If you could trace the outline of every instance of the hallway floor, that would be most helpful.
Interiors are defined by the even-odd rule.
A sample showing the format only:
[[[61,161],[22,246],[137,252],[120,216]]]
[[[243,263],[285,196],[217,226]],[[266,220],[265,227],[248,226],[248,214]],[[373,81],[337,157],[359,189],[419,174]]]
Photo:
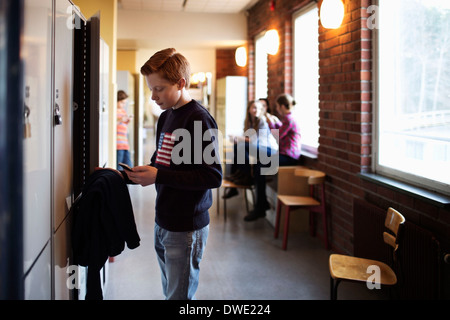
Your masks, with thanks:
[[[203,259],[200,265],[200,281],[196,296],[198,300],[328,300],[330,284],[328,266],[328,258],[331,252],[324,249],[322,239],[312,237],[306,232],[289,233],[288,251],[281,250],[281,238],[273,239],[273,228],[266,218],[251,222],[244,222],[245,206],[242,194],[227,201],[227,222],[223,218],[223,213],[217,216],[217,190],[213,190],[215,201],[210,211],[211,220],[209,236]],[[109,280],[103,297],[107,300],[164,300],[161,287],[160,272],[153,246],[155,188],[129,185],[136,222],[142,245],[133,250],[126,249],[109,264]],[[387,298],[386,290],[369,290],[364,284],[348,283],[341,283],[338,292],[338,299],[374,300]]]

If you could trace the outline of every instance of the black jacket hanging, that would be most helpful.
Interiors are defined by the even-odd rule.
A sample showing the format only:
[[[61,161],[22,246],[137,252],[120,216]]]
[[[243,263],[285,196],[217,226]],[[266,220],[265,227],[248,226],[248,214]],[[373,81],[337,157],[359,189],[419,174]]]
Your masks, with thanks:
[[[87,273],[86,300],[99,299],[103,298],[100,279],[100,271],[108,258],[120,254],[125,247],[125,242],[130,250],[140,246],[140,238],[137,231],[130,197],[127,186],[121,175],[112,170],[105,169],[96,171],[90,175],[82,191],[82,196],[73,204],[73,217],[72,242],[73,256],[75,264],[88,267]]]

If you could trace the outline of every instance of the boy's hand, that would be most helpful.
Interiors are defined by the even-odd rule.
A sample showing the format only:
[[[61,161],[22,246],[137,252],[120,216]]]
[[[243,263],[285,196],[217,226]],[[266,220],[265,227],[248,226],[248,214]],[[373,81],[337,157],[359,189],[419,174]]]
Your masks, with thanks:
[[[129,179],[134,183],[139,184],[143,186],[147,186],[155,183],[156,178],[158,170],[154,167],[150,166],[137,166],[132,168],[132,171],[127,171],[126,173]]]

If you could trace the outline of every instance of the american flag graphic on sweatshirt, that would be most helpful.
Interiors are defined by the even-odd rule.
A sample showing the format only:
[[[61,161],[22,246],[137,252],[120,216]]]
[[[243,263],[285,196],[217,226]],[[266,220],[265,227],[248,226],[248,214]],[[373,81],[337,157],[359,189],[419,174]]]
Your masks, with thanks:
[[[173,150],[175,139],[175,135],[165,132],[167,133],[161,133],[159,138],[157,154],[155,162],[162,165],[169,166],[170,166],[171,160],[172,148]]]

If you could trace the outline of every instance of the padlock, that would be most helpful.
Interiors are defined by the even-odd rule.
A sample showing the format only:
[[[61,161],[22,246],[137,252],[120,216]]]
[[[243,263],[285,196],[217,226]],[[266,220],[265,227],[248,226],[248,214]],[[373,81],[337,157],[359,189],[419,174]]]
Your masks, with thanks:
[[[30,108],[26,105],[24,105],[24,138],[26,139],[31,137],[31,125],[29,119],[30,112]]]
[[[27,106],[30,94],[30,87],[26,85],[25,90],[24,109],[24,114],[23,112],[24,119],[24,123],[23,121],[24,127],[24,139],[30,138],[31,136],[31,125],[29,117],[30,115],[31,110],[30,107]]]
[[[61,125],[62,123],[62,117],[60,113],[60,109],[58,104],[55,104],[54,117],[54,124],[57,125]]]

